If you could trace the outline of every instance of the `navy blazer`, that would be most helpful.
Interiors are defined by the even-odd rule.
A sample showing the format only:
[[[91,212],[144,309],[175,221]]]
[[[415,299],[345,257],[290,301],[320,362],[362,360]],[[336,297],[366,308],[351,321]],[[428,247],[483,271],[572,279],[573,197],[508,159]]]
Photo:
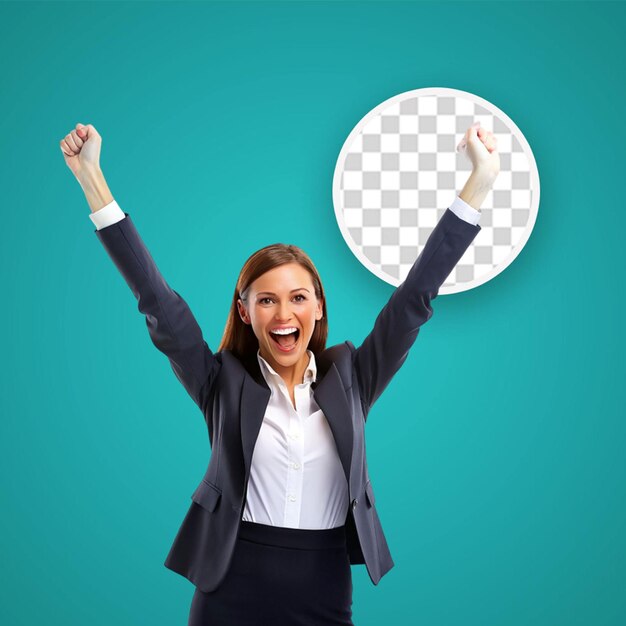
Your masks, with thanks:
[[[167,284],[128,215],[123,220],[95,232],[137,299],[139,310],[145,317],[149,335],[156,348],[166,355],[175,374],[204,415],[211,447],[210,459],[204,476],[191,496],[192,501],[165,561],[165,566],[185,577],[203,592],[211,592],[219,586],[229,569],[242,518],[253,451],[270,397],[270,391],[255,358],[246,366],[228,350],[214,353],[209,347],[193,314],[182,297]],[[350,507],[345,521],[350,564],[366,564],[369,576],[375,586],[394,565],[375,505],[375,497],[367,466],[364,429],[371,408],[406,359],[422,325],[432,317],[431,301],[481,229],[461,219],[448,208],[438,222],[403,283],[396,288],[376,319],[372,330],[357,349],[350,340],[327,348],[316,359],[318,370],[317,382],[312,384],[314,398],[328,420],[349,487]]]

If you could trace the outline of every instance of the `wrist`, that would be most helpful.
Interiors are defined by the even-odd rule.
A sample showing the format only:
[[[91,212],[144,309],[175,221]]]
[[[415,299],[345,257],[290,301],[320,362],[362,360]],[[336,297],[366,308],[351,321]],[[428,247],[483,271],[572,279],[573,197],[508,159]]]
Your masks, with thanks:
[[[81,170],[77,175],[77,179],[81,186],[92,185],[92,186],[102,179],[104,178],[103,173],[99,166],[88,165],[82,167]]]
[[[491,189],[497,175],[490,171],[475,169],[470,175],[465,185],[459,195],[462,200],[477,210],[479,210],[485,198]]]
[[[89,205],[92,212],[99,210],[108,204],[113,201],[113,197],[109,189],[103,174],[99,168],[89,167],[84,170],[78,178],[78,180],[84,192]]]
[[[494,171],[493,169],[488,168],[484,167],[484,168],[479,167],[474,169],[471,174],[482,186],[492,187],[499,173],[499,170]]]

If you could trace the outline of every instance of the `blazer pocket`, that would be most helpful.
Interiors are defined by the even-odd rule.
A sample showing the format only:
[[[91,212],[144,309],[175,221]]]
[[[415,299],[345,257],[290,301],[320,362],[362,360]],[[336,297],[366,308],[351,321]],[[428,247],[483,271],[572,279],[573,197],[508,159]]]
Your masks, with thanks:
[[[365,490],[366,498],[370,507],[373,507],[375,503],[375,498],[372,486],[370,480],[368,480],[365,485]]]
[[[221,497],[222,492],[220,488],[203,479],[190,498],[202,507],[208,511],[213,512],[215,509]]]

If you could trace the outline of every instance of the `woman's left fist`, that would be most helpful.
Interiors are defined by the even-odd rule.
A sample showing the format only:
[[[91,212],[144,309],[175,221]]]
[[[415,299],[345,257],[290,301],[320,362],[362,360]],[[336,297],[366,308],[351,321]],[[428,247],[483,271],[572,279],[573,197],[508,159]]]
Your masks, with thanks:
[[[500,162],[496,139],[492,132],[480,127],[480,121],[470,127],[466,132],[462,140],[457,148],[458,151],[465,150],[472,163],[474,171],[491,175],[496,177],[500,170]]]

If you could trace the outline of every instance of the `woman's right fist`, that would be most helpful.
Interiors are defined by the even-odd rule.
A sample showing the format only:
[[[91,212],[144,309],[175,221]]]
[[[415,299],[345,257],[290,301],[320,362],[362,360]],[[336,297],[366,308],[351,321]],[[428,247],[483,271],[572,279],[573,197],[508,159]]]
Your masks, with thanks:
[[[100,166],[99,162],[102,139],[94,127],[90,124],[86,126],[78,122],[76,129],[67,134],[60,142],[60,147],[67,165],[79,181],[86,172],[99,170]]]

